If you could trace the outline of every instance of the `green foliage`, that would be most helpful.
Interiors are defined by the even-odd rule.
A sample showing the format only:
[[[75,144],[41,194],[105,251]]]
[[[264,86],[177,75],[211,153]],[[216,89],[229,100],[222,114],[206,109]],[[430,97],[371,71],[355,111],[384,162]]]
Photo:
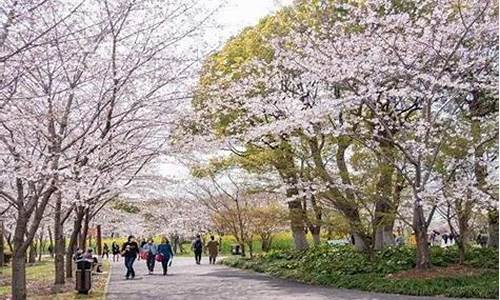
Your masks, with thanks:
[[[498,249],[492,248],[473,248],[466,252],[465,263],[473,267],[480,268],[494,269],[498,269],[499,263],[499,254]]]
[[[272,251],[254,259],[228,258],[223,262],[230,266],[262,272],[276,276],[316,284],[369,291],[424,296],[442,295],[452,297],[498,298],[498,271],[493,269],[498,269],[498,249],[475,248],[471,249],[466,257],[466,264],[483,269],[478,275],[469,276],[457,274],[452,274],[448,277],[440,277],[429,279],[401,278],[394,278],[392,274],[402,271],[412,269],[415,265],[415,249],[411,247],[392,247],[376,252],[370,255],[358,252],[350,246],[320,246],[302,252],[293,250],[281,251]],[[431,247],[433,265],[438,266],[446,266],[455,264],[458,260],[458,251],[456,247],[443,248]]]

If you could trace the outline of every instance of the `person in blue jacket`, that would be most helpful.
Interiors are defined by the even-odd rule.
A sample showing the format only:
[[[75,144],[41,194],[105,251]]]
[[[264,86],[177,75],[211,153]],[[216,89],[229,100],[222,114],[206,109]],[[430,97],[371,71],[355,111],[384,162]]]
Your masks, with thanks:
[[[157,247],[154,243],[153,239],[149,239],[148,243],[147,243],[143,246],[143,250],[147,253],[147,265],[149,272],[150,275],[152,275],[154,271],[155,262],[155,258],[158,252],[158,248]]]
[[[164,257],[163,258],[161,262],[163,270],[163,275],[166,275],[168,269],[169,261],[171,262],[172,259],[174,255],[170,244],[168,238],[164,237],[163,236],[161,243],[159,244],[157,249],[159,254],[160,254]]]

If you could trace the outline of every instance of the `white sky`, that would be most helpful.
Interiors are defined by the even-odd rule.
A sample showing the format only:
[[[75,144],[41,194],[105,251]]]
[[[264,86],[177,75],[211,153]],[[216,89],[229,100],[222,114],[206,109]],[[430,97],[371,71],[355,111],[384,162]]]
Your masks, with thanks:
[[[245,27],[257,24],[260,19],[265,16],[274,12],[282,6],[291,4],[292,0],[227,0],[227,5],[218,13],[219,22],[225,27],[224,31],[230,35],[236,34]]]

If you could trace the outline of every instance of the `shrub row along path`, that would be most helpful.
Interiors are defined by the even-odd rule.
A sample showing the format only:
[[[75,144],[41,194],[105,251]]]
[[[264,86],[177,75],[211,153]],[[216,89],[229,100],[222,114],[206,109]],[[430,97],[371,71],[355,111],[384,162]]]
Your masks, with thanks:
[[[192,300],[206,299],[223,300],[227,299],[272,300],[338,300],[342,299],[353,300],[396,300],[451,299],[449,298],[425,297],[416,297],[362,292],[358,291],[317,287],[290,281],[272,278],[266,275],[243,270],[235,269],[220,265],[208,265],[208,259],[204,257],[201,265],[195,265],[194,258],[176,257],[166,277],[161,275],[161,265],[156,265],[154,274],[149,276],[144,260],[138,261],[134,264],[136,272],[136,277],[133,281],[124,279],[125,269],[122,260],[112,264],[112,272],[108,288],[107,300],[145,299]]]

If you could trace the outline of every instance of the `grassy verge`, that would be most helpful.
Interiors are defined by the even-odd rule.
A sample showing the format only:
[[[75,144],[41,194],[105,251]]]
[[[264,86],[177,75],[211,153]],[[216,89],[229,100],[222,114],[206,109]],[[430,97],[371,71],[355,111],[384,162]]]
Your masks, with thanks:
[[[57,293],[53,290],[54,274],[54,268],[53,261],[46,260],[27,267],[28,297],[30,299],[44,300],[55,299],[66,300],[81,299],[104,300],[107,283],[111,265],[108,260],[103,260],[103,274],[93,275],[92,280],[92,288],[88,296],[79,294],[74,291],[74,280],[68,280],[64,286],[59,288]],[[0,299],[6,299],[10,296],[11,290],[10,285],[11,267],[3,267],[0,283]]]
[[[456,264],[456,251],[452,249],[446,250],[436,249],[433,253],[434,268],[427,272],[417,272],[412,269],[414,265],[414,249],[409,248],[393,249],[377,253],[370,258],[347,247],[321,247],[304,252],[283,251],[275,252],[249,259],[238,257],[231,257],[224,259],[223,263],[229,266],[266,273],[272,276],[289,279],[311,284],[375,292],[423,296],[438,296],[473,298],[498,298],[498,251],[477,250],[469,255],[466,265],[460,266]]]

